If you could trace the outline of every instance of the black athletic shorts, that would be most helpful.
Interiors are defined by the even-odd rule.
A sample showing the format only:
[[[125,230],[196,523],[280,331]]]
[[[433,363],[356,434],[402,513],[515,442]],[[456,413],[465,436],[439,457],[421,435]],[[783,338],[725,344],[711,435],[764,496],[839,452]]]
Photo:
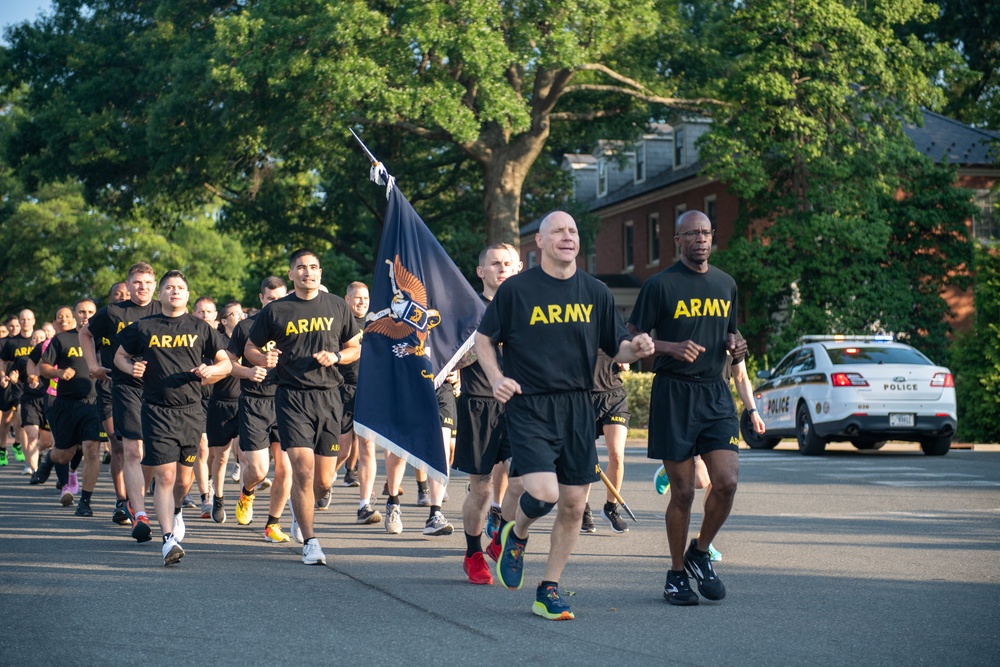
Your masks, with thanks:
[[[357,389],[357,385],[344,383],[340,388],[340,392],[342,408],[341,427],[340,433],[343,435],[351,432],[354,427],[354,416],[355,398]]]
[[[454,393],[454,385],[445,382],[437,391],[438,405],[442,428],[447,428],[452,430],[456,430],[456,399]]]
[[[201,400],[201,404],[203,415],[202,429],[202,433],[207,433],[207,422],[208,418],[209,404],[211,400],[211,395],[210,393],[206,395],[203,390]]]
[[[16,407],[19,401],[14,396],[16,384],[8,382],[8,387],[0,387],[0,412],[6,412]]]
[[[206,429],[208,447],[219,447],[228,446],[232,440],[239,436],[238,400],[213,399],[209,402]]]
[[[142,434],[144,453],[142,465],[151,466],[178,463],[190,467],[194,465],[203,428],[203,410],[199,402],[180,407],[167,407],[145,402],[141,406]]]
[[[274,397],[261,397],[241,395],[238,404],[239,438],[239,446],[241,451],[256,451],[267,450],[272,442],[280,442],[275,414]]]
[[[628,428],[630,419],[630,413],[628,409],[627,394],[623,388],[617,388],[610,391],[593,393],[592,397],[596,419],[596,433],[599,438],[603,433],[603,427],[610,424],[621,425]]]
[[[472,396],[463,393],[457,400],[457,429],[455,455],[452,468],[471,475],[487,475],[491,473],[495,464],[505,461],[511,457],[511,449],[506,422],[503,416],[503,406],[497,399]]]
[[[90,401],[55,397],[50,408],[49,414],[55,449],[69,449],[86,441],[99,441],[101,429],[96,400]]]
[[[738,451],[739,423],[728,382],[720,378],[707,380],[689,379],[658,372],[654,377],[650,401],[647,458],[679,462],[715,450]]]
[[[555,472],[561,485],[585,485],[600,480],[599,465],[593,434],[594,416],[591,391],[580,391],[551,394],[529,395],[515,395],[505,406],[504,415],[506,419],[512,454],[511,475],[515,476],[536,472]]]
[[[40,396],[22,396],[19,407],[21,416],[21,422],[22,426],[34,425],[43,428],[47,428],[47,423],[45,415],[45,411],[47,400],[47,394]]]
[[[107,380],[98,380],[94,382],[97,395],[97,401],[99,409],[100,418],[102,422],[113,418],[113,402],[111,392],[111,382]]]
[[[118,383],[112,383],[112,401],[114,430],[120,439],[141,440],[143,431],[142,424],[142,388]]]
[[[339,389],[294,389],[279,385],[276,392],[274,404],[281,446],[284,451],[294,447],[306,447],[312,449],[319,456],[337,456],[339,452],[339,440],[342,411]]]

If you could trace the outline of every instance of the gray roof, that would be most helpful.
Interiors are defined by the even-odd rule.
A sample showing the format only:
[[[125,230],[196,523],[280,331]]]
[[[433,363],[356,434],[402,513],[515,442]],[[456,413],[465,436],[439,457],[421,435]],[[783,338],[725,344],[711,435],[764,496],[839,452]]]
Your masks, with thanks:
[[[951,165],[974,166],[994,166],[1000,157],[997,141],[1000,137],[998,133],[976,128],[928,110],[923,110],[923,128],[909,123],[904,123],[904,131],[919,152],[939,162],[946,160]]]
[[[656,190],[687,179],[696,176],[703,166],[702,162],[698,162],[676,170],[669,168],[653,176],[638,184],[633,181],[603,197],[597,198],[589,209],[595,211],[629,199],[645,193]]]

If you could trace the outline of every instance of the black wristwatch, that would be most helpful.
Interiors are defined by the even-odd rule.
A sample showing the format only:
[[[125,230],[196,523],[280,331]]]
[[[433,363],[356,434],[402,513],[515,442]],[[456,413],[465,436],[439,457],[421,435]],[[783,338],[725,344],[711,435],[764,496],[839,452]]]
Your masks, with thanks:
[[[333,352],[336,356],[336,360],[335,364],[340,364],[342,357],[341,353],[338,351]]]
[[[749,416],[750,415],[751,415],[758,412],[758,409],[756,408],[751,408],[747,411]]]

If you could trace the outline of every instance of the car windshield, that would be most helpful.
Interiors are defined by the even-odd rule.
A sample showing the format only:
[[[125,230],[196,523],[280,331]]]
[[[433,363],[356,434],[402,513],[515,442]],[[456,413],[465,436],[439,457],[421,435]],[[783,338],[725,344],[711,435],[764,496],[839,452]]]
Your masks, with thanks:
[[[900,347],[892,347],[859,346],[855,347],[849,347],[827,348],[827,353],[834,365],[852,364],[898,364],[933,365],[930,361],[915,349]]]

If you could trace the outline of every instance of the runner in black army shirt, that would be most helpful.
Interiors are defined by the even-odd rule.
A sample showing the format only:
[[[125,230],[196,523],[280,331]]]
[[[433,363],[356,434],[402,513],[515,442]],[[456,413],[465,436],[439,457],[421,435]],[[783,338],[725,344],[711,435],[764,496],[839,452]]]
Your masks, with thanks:
[[[629,340],[607,286],[577,269],[576,260],[580,246],[577,225],[569,214],[557,211],[544,218],[535,239],[541,251],[541,265],[504,281],[488,307],[476,335],[476,353],[499,401],[504,402],[512,453],[511,476],[520,475],[524,486],[515,520],[504,527],[501,538],[502,548],[497,570],[501,583],[515,590],[523,581],[523,553],[530,525],[559,503],[545,575],[537,590],[533,612],[550,620],[571,620],[574,615],[558,594],[558,579],[579,535],[579,527],[590,483],[601,478],[593,437],[595,419],[590,395],[598,347],[621,362],[633,362],[652,353],[654,344],[647,334]],[[503,343],[503,373],[497,365],[494,343]]]
[[[708,599],[721,600],[726,591],[711,565],[707,549],[730,513],[736,489],[738,468],[738,422],[732,397],[722,373],[727,362],[727,348],[738,362],[745,356],[745,343],[736,344],[737,287],[733,278],[708,263],[714,233],[709,218],[699,211],[688,211],[678,219],[675,240],[680,246],[681,260],[644,283],[628,324],[632,333],[656,331],[656,356],[650,410],[648,457],[662,461],[671,484],[671,495],[666,514],[666,529],[672,562],[663,594],[672,605],[698,605],[698,596],[691,590],[685,569],[698,580],[699,591]],[[707,502],[699,538],[686,545],[695,485],[694,455],[702,455],[714,489]]]
[[[152,472],[142,469],[143,451],[141,413],[143,382],[122,372],[113,362],[119,346],[118,335],[125,327],[144,317],[161,313],[161,303],[154,299],[156,282],[153,268],[145,262],[138,262],[129,268],[126,282],[130,296],[129,300],[101,308],[80,331],[80,338],[91,378],[97,380],[111,379],[112,385],[112,409],[115,432],[122,438],[124,453],[123,473],[130,509],[128,513],[145,515],[144,496]],[[123,516],[127,504],[119,498],[113,518],[117,524],[127,523],[128,515]],[[133,524],[133,537],[143,536],[146,530]],[[96,341],[101,343],[101,364],[94,351]]]
[[[176,562],[185,554],[179,543],[185,533],[183,520],[174,521],[193,479],[193,466],[204,421],[201,403],[201,385],[215,383],[230,373],[231,365],[218,331],[186,311],[189,294],[187,282],[180,271],[169,271],[161,278],[159,295],[163,312],[140,320],[123,329],[119,336],[120,347],[115,357],[115,365],[121,371],[144,380],[142,392],[142,433],[145,450],[142,464],[151,467],[156,481],[154,505],[164,539],[163,552],[165,566]],[[136,539],[143,542],[151,538],[146,514],[136,513],[134,532],[141,530]],[[216,363],[205,365],[204,358],[214,359]]]
[[[214,489],[211,516],[216,523],[224,523],[226,519],[224,503],[224,485],[231,446],[239,435],[238,402],[240,394],[240,380],[238,376],[231,375],[210,386],[212,390],[206,413],[206,437],[209,450],[208,465]],[[245,318],[241,305],[238,301],[229,301],[223,308],[219,316],[217,328],[227,349],[236,326]]]
[[[313,531],[316,491],[324,492],[332,484],[338,450],[342,409],[339,390],[342,379],[336,364],[348,364],[359,358],[361,334],[344,299],[320,290],[322,273],[316,253],[303,249],[294,253],[290,260],[289,279],[294,283],[294,293],[265,306],[251,329],[244,356],[251,364],[277,369],[278,388],[275,397],[276,416],[282,448],[288,453],[293,472],[292,500],[294,533],[297,525],[303,536],[303,563],[325,565],[325,557]],[[276,347],[264,354],[262,347],[273,340]]]
[[[621,366],[600,350],[594,374],[594,387],[592,397],[596,419],[596,438],[604,435],[608,456],[607,476],[616,489],[621,489],[624,476],[624,457],[630,414],[628,408],[627,396],[620,377]],[[619,513],[617,502],[610,488],[606,492],[606,501],[601,511],[601,516],[606,520],[613,531],[617,533],[629,532],[628,525]],[[588,503],[581,528],[581,532],[596,532],[592,518],[587,516],[590,510]]]

